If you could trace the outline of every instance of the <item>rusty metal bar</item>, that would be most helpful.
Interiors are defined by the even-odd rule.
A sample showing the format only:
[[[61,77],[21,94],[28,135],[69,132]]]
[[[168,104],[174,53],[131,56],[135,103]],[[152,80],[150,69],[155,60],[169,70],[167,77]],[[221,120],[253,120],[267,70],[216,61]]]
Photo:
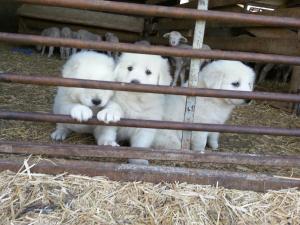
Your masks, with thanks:
[[[141,92],[163,94],[181,95],[210,97],[225,98],[247,99],[264,100],[281,101],[296,102],[300,102],[300,95],[292,94],[273,93],[267,92],[256,92],[234,91],[211,89],[195,88],[175,87],[167,86],[145,85],[139,85],[127,83],[111,82],[101,81],[87,80],[66,78],[50,77],[35,75],[29,76],[20,74],[8,73],[0,73],[0,82],[15,83],[27,84],[40,85],[53,86],[76,87],[84,88],[101,89],[119,91]]]
[[[179,48],[159,46],[149,46],[137,45],[125,43],[116,43],[112,44],[104,41],[100,42],[90,41],[86,41],[71,39],[57,38],[43,37],[36,35],[30,35],[7,33],[0,32],[0,41],[9,43],[13,43],[33,45],[40,45],[59,46],[74,47],[82,49],[92,49],[108,51],[128,52],[150,54],[168,56],[188,57],[193,58],[215,59],[238,60],[243,61],[276,63],[289,64],[300,65],[300,57],[294,56],[279,55],[256,53],[244,52],[232,51],[210,50],[185,49]]]
[[[257,15],[238,13],[224,12],[209,10],[208,11],[204,10],[188,9],[176,7],[152,6],[148,5],[128,3],[107,1],[87,0],[17,0],[18,2],[23,3],[35,4],[53,6],[73,8],[117,13],[124,14],[129,14],[145,16],[165,17],[169,17],[183,19],[202,20],[223,22],[225,23],[229,22],[233,22],[249,24],[259,24],[269,26],[279,26],[300,27],[300,19],[296,18],[286,17],[281,17]]]
[[[155,183],[168,182],[183,182],[206,185],[216,185],[234,189],[249,190],[264,192],[270,189],[280,189],[300,187],[300,179],[290,179],[285,177],[281,177],[262,174],[245,173],[200,169],[195,169],[175,167],[157,166],[148,166],[129,164],[125,164],[107,163],[91,161],[75,160],[51,159],[53,160],[43,160],[36,162],[34,167],[31,168],[31,172],[36,173],[57,174],[68,173],[92,176],[105,176],[112,180],[123,181],[142,181]],[[7,160],[0,160],[0,171],[9,170],[17,172],[23,164],[23,159]],[[34,163],[34,162],[29,162],[29,164]]]
[[[300,136],[300,129],[294,128],[276,128],[268,127],[246,126],[225,125],[215,124],[190,123],[178,122],[151,120],[124,119],[122,118],[120,122],[105,124],[104,122],[98,121],[95,117],[85,122],[79,122],[66,115],[58,115],[46,113],[19,112],[5,111],[0,111],[0,119],[11,120],[33,121],[38,122],[63,123],[81,124],[109,126],[130,127],[146,128],[163,129],[177,130],[198,131],[220,132],[229,133],[258,134],[268,135],[289,136]]]
[[[113,158],[123,159],[134,158],[153,160],[155,160],[189,162],[206,163],[231,164],[243,165],[262,166],[266,166],[285,167],[289,168],[296,167],[300,167],[300,156],[294,155],[270,155],[248,154],[224,152],[212,152],[206,151],[205,153],[201,153],[193,151],[166,150],[162,149],[157,150],[153,149],[121,147],[86,145],[46,144],[22,143],[16,142],[0,141],[0,153],[19,154],[26,154],[41,155],[49,157],[70,157]]]

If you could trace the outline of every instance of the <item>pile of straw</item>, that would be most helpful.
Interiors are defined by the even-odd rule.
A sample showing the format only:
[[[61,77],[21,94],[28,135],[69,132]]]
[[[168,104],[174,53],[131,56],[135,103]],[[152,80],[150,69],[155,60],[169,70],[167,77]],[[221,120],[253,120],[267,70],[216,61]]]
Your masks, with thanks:
[[[180,183],[170,184],[166,183],[156,184],[136,182],[119,182],[111,181],[103,177],[88,177],[63,174],[55,176],[31,173],[27,170],[19,173],[5,172],[0,173],[0,220],[2,224],[33,224],[37,225],[48,224],[117,224],[160,224],[164,225],[173,224],[274,224],[300,224],[300,192],[294,189],[275,191],[270,191],[266,193],[259,193],[247,191],[229,190],[223,188]]]

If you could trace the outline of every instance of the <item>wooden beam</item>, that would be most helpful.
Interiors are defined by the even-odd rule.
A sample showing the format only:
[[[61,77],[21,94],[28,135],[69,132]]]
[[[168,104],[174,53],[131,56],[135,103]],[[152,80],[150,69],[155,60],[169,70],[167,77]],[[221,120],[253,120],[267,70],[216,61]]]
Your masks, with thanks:
[[[86,29],[93,33],[98,34],[102,36],[107,32],[112,32],[116,35],[117,35],[121,42],[129,42],[131,43],[141,39],[140,35],[136,33],[121,31],[105,29],[94,27],[78,25],[65,23],[59,23],[52,21],[42,20],[38,20],[24,17],[20,17],[19,20],[19,33],[32,34],[40,34],[42,30],[48,27],[52,27],[55,26],[61,28],[65,26],[69,26],[72,30],[76,31],[80,29]]]
[[[127,31],[139,33],[143,33],[144,23],[144,19],[140,17],[129,16],[107,13],[76,9],[67,8],[59,7],[54,7],[23,4],[18,10],[17,14],[20,16],[32,18],[37,19],[41,19],[58,22],[61,22],[80,25],[84,25],[103,28],[107,29],[111,29]]]
[[[288,39],[289,38],[293,39],[297,39],[297,33],[291,30],[284,28],[247,28],[246,31],[257,37],[268,38],[284,38]]]
[[[300,56],[300,42],[295,39],[271,38],[266,38],[244,37],[224,37],[218,38],[220,37],[205,37],[204,43],[208,44],[211,48],[215,49],[226,50],[240,51],[253,52],[261,53],[278,54]]]
[[[193,29],[195,22],[191,20],[184,20],[165,18],[161,18],[158,22],[158,29],[163,31],[166,32],[172,30],[186,30]],[[300,16],[300,7],[296,7],[298,8],[288,8],[278,9],[276,10],[277,11],[258,13],[262,15],[279,16],[294,17],[299,18]],[[234,28],[255,27],[263,27],[262,25],[252,24],[248,24],[246,25],[242,23],[227,23],[211,22],[207,22],[206,27],[211,28],[226,28],[230,27]],[[242,9],[238,7],[224,7],[226,8],[217,9],[221,11],[237,12],[237,10],[241,10],[242,13]]]

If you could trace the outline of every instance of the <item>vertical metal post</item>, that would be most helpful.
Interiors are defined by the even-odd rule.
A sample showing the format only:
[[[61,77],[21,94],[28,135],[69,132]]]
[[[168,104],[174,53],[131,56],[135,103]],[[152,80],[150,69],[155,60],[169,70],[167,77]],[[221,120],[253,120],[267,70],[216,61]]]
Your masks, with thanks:
[[[205,27],[206,22],[201,20],[202,21],[196,21],[194,33],[193,46],[194,49],[201,49],[202,47],[204,37]],[[201,64],[201,59],[191,59],[190,70],[188,84],[189,87],[196,87],[198,83],[198,76]],[[194,118],[194,113],[196,101],[196,97],[187,97],[185,111],[184,121],[192,123]],[[182,139],[182,143],[181,145],[182,149],[190,149],[191,145],[191,142],[192,132],[188,131],[183,131]],[[198,0],[198,5],[197,9],[202,10],[207,10],[208,8],[208,0]]]

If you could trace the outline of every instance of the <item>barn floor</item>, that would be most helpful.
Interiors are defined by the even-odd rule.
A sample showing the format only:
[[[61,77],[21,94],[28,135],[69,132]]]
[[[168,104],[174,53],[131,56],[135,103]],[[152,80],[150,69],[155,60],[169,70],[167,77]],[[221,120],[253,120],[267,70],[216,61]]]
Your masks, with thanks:
[[[31,178],[24,174],[18,175],[3,171],[0,175],[0,221],[24,224],[34,221],[38,224],[44,224],[51,220],[55,224],[96,224],[100,222],[112,224],[253,224],[280,224],[300,224],[300,195],[298,191],[292,190],[262,194],[183,184],[166,184],[156,185],[145,183],[121,183],[109,181],[102,178],[89,178],[69,175],[59,177],[35,175]],[[50,113],[56,88],[16,84],[8,84],[0,83],[0,110],[46,112]],[[279,137],[263,135],[253,135],[221,134],[220,151],[252,153],[300,154],[300,138],[292,137]],[[50,59],[43,57],[34,52],[28,56],[12,46],[0,45],[0,71],[42,75],[58,75],[64,62],[56,56]],[[234,111],[232,118],[228,123],[238,125],[253,125],[283,127],[300,127],[300,118],[271,107],[264,102],[255,102],[249,106],[241,107]],[[40,143],[51,143],[50,134],[54,130],[55,124],[0,120],[0,140],[29,141]],[[152,162],[158,164],[207,168],[221,168],[229,170],[252,172],[269,172],[284,176],[300,177],[300,169],[270,169],[262,167],[230,166],[224,166],[174,163]],[[33,204],[45,204],[43,200],[57,203],[50,213],[34,213],[35,210],[23,211]],[[93,136],[74,134],[63,143],[78,144],[94,144]],[[67,202],[69,192],[77,197]],[[265,88],[274,87],[275,84],[266,83]],[[0,155],[5,158],[14,156]],[[281,84],[280,89],[286,89]],[[93,202],[94,198],[100,201]],[[276,208],[280,203],[282,207]]]

